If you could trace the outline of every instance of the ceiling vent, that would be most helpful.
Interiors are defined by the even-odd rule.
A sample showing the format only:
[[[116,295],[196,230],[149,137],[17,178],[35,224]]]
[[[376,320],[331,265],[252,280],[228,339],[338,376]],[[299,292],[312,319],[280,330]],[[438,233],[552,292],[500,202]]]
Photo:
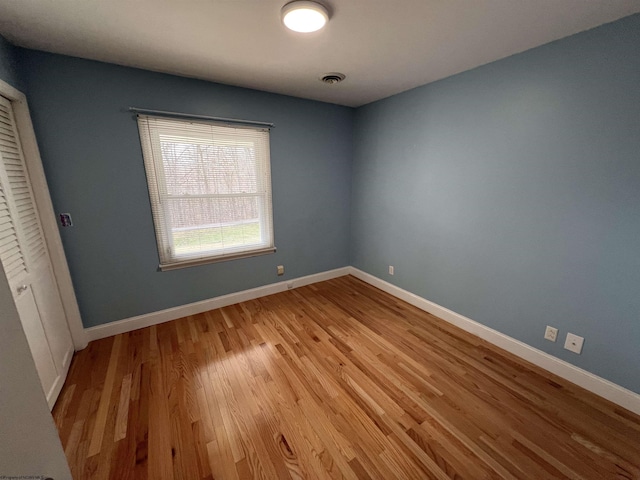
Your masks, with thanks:
[[[321,79],[322,82],[331,85],[339,83],[343,81],[346,77],[344,74],[335,72],[331,72],[333,73],[328,73],[322,76]]]

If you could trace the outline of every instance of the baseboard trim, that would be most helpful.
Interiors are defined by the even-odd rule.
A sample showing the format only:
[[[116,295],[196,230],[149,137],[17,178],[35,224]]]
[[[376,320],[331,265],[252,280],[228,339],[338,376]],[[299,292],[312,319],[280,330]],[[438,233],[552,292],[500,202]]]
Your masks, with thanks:
[[[640,415],[640,395],[614,383],[555,357],[446,308],[378,278],[354,267],[343,267],[337,269],[297,278],[159,311],[133,317],[85,329],[89,341],[95,340],[143,328],[188,316],[281,292],[286,290],[332,279],[350,274],[359,279],[444,320],[509,352],[635,413]]]
[[[215,309],[285,291],[291,289],[343,276],[348,275],[350,267],[344,267],[288,280],[222,296],[150,313],[124,319],[106,324],[85,329],[88,340],[91,341],[127,332]]]
[[[444,320],[552,373],[625,408],[640,415],[640,395],[614,383],[564,361],[457,313],[369,274],[354,267],[349,267],[349,273],[359,279]]]

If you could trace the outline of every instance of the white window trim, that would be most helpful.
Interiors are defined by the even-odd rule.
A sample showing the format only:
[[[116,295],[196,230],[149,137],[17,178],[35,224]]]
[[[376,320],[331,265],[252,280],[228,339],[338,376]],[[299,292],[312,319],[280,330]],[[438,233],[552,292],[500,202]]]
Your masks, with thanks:
[[[269,131],[264,127],[239,126],[234,124],[223,124],[201,120],[170,118],[162,116],[138,114],[138,123],[154,223],[159,259],[159,270],[164,271],[263,255],[275,252],[273,228],[273,211],[271,191],[269,136],[266,140],[266,160],[258,163],[258,176],[263,179],[264,187],[263,192],[231,194],[209,194],[177,196],[169,196],[162,191],[166,186],[163,168],[158,168],[157,159],[162,159],[158,130],[149,128],[149,121],[156,119],[204,125],[211,124],[236,129],[248,129],[256,131]],[[208,198],[238,197],[257,197],[261,203],[268,201],[267,208],[258,208],[261,238],[266,238],[268,242],[257,244],[255,248],[245,245],[234,248],[227,247],[222,254],[217,250],[211,250],[208,256],[204,250],[190,255],[176,255],[173,245],[173,236],[171,232],[171,222],[166,218],[165,207],[169,199],[190,198]],[[177,130],[173,132],[176,136],[184,138],[192,137],[195,144],[211,144],[210,140],[195,132]],[[162,127],[162,134],[172,134],[171,127]],[[230,135],[234,143],[239,139]],[[216,139],[225,137],[217,135]]]

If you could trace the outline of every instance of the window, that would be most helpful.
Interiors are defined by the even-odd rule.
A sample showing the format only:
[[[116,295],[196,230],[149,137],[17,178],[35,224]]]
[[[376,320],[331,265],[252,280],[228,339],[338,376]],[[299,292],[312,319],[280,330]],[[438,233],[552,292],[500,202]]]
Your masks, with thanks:
[[[158,247],[161,270],[165,270],[210,262],[274,252],[270,172],[269,129],[262,127],[231,126],[188,120],[138,115],[138,122]]]

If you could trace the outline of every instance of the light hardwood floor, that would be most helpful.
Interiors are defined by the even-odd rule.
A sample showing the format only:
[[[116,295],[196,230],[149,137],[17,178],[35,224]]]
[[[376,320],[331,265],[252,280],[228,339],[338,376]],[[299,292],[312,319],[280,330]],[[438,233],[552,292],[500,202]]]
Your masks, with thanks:
[[[474,479],[640,479],[640,418],[354,278],[344,277],[94,342],[74,357],[69,376],[53,413],[75,479],[274,479],[285,478]]]

